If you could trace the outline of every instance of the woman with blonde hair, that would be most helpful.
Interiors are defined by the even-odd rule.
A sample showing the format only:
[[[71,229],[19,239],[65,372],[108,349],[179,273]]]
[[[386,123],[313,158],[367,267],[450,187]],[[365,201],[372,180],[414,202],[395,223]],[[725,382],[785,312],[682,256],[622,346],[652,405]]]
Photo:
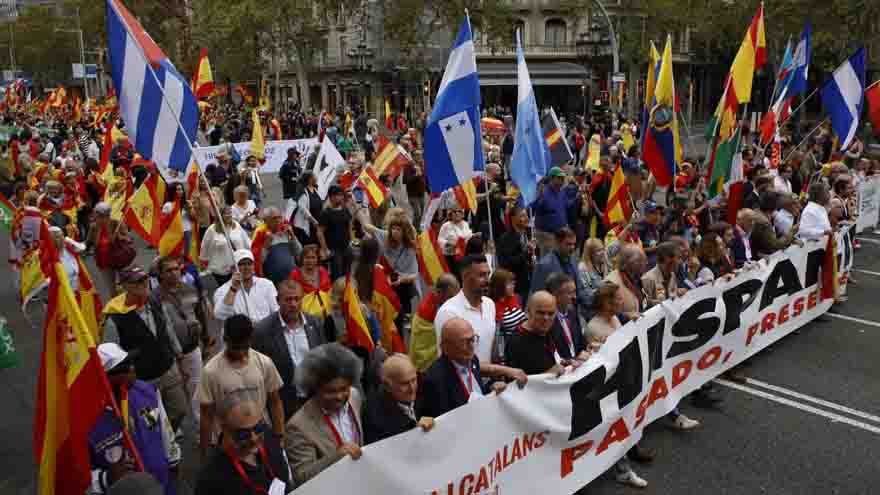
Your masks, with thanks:
[[[581,259],[578,265],[578,276],[580,277],[582,286],[586,289],[588,306],[592,305],[595,293],[610,270],[604,245],[598,238],[591,238],[586,241],[584,245]],[[589,308],[581,308],[581,313],[588,322],[590,312]]]
[[[399,329],[403,327],[404,320],[412,311],[412,299],[417,295],[416,282],[419,276],[419,270],[416,252],[415,235],[415,230],[407,218],[405,211],[401,209],[394,209],[400,213],[390,210],[386,218],[386,229],[380,229],[372,225],[366,225],[366,228],[377,241],[380,251],[380,262],[385,268],[392,286],[400,301],[401,307],[396,323]]]

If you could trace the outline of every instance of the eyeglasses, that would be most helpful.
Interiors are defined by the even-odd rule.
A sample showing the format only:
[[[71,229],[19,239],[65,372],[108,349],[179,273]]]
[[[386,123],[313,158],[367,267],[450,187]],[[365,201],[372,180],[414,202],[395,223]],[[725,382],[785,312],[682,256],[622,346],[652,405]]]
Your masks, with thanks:
[[[475,345],[479,343],[480,339],[480,336],[476,334],[466,339],[462,339],[462,342],[469,344]]]
[[[265,422],[261,421],[251,428],[239,428],[234,430],[233,441],[238,444],[243,444],[251,440],[254,434],[259,437],[263,436],[268,429],[268,426]]]

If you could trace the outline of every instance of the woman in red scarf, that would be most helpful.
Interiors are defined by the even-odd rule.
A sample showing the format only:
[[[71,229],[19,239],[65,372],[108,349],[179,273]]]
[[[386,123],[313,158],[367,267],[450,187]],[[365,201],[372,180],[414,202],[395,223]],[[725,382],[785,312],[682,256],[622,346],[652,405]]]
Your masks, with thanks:
[[[329,315],[330,307],[330,298],[332,283],[327,269],[319,265],[319,246],[311,244],[303,247],[300,262],[300,267],[295,268],[291,273],[289,278],[296,281],[303,287],[304,295],[301,306],[301,310],[307,313],[323,319]]]

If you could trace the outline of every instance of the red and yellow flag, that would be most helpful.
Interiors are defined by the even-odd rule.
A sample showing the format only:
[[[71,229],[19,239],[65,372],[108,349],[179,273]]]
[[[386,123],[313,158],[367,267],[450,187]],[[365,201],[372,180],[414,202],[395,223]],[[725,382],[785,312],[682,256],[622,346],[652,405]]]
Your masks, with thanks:
[[[301,305],[301,310],[316,317],[325,318],[329,315],[330,305],[330,297],[332,289],[332,282],[326,269],[320,267],[319,274],[319,281],[317,287],[307,280],[299,269],[293,270],[289,279],[296,281],[303,287],[304,295]]]
[[[48,296],[48,303],[37,391],[33,442],[36,462],[39,470],[38,493],[43,495],[84,493],[91,481],[91,467],[88,440],[88,435],[107,405],[113,401],[108,382],[96,350],[95,340],[78,305],[54,245],[46,231],[42,248],[45,264],[52,273]]]
[[[151,174],[128,201],[128,205],[123,214],[124,221],[130,228],[152,246],[157,246],[161,237],[162,222],[161,217],[161,209],[166,193],[165,194],[166,185],[160,174]]]
[[[174,201],[172,211],[165,215],[162,215],[160,236],[158,242],[158,250],[160,256],[180,256],[184,254],[184,234],[180,203],[179,201]]]
[[[406,353],[406,348],[394,321],[399,314],[401,307],[400,299],[392,286],[384,268],[379,265],[374,266],[373,289],[372,305],[380,325],[382,333],[381,338],[383,347],[393,352]]]
[[[380,134],[377,138],[377,151],[373,160],[373,166],[378,176],[387,175],[393,181],[398,177],[404,167],[411,162],[410,158],[402,148],[397,144],[392,142]]]
[[[79,97],[75,97],[72,113],[72,117],[74,122],[79,122],[82,118],[82,114],[81,101]]]
[[[463,182],[453,188],[453,193],[457,203],[460,207],[473,213],[477,211],[476,187],[474,179]]]
[[[205,98],[213,96],[215,87],[210,62],[208,58],[208,53],[206,48],[202,48],[196,70],[193,75],[192,90],[197,99]]]
[[[764,10],[762,2],[747,31],[743,41],[731,66],[730,75],[739,103],[749,103],[751,95],[754,73],[765,65],[767,60],[766,49],[766,39],[764,25]]]
[[[358,295],[352,283],[351,274],[346,279],[346,283],[342,300],[342,309],[346,324],[346,344],[350,347],[362,347],[371,353],[375,347],[369,326],[363,313]]]
[[[368,166],[363,171],[356,181],[368,196],[371,208],[377,208],[382,205],[388,196],[389,192],[385,185],[380,182],[372,166]]]
[[[278,120],[273,118],[269,122],[272,132],[273,139],[278,140],[282,140],[282,131],[280,123]]]
[[[618,166],[612,179],[604,220],[607,226],[628,222],[632,214],[631,200],[629,194],[629,190],[621,166]]]
[[[251,155],[255,157],[262,163],[265,159],[265,139],[264,139],[262,126],[256,109],[252,109],[253,128],[251,137],[250,148]]]
[[[441,274],[449,272],[448,266],[437,241],[436,237],[431,235],[431,230],[420,233],[416,238],[417,256],[421,275],[428,286],[434,286]]]

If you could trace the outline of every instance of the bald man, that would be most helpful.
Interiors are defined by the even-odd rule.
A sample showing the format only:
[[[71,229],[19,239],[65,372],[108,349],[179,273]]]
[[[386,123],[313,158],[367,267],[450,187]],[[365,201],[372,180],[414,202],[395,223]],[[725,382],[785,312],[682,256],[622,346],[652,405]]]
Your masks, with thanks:
[[[408,356],[401,354],[394,354],[384,361],[380,371],[381,385],[368,398],[363,416],[365,444],[376,442],[409,430],[417,426],[428,432],[433,426],[433,418],[425,417],[418,419],[415,413],[415,402],[418,390],[417,370]]]
[[[502,382],[484,383],[480,371],[480,363],[474,354],[479,338],[469,322],[459,317],[453,317],[443,323],[440,340],[441,355],[427,370],[418,395],[417,410],[419,415],[434,418],[442,415],[471,401],[489,394],[493,391],[499,393],[504,390],[506,384]]]
[[[557,305],[555,297],[547,291],[536,291],[530,298],[527,305],[528,318],[521,326],[521,331],[510,340],[507,351],[511,365],[522,369],[528,374],[552,373],[560,376],[568,362],[562,359],[557,351],[551,331],[557,312]]]

